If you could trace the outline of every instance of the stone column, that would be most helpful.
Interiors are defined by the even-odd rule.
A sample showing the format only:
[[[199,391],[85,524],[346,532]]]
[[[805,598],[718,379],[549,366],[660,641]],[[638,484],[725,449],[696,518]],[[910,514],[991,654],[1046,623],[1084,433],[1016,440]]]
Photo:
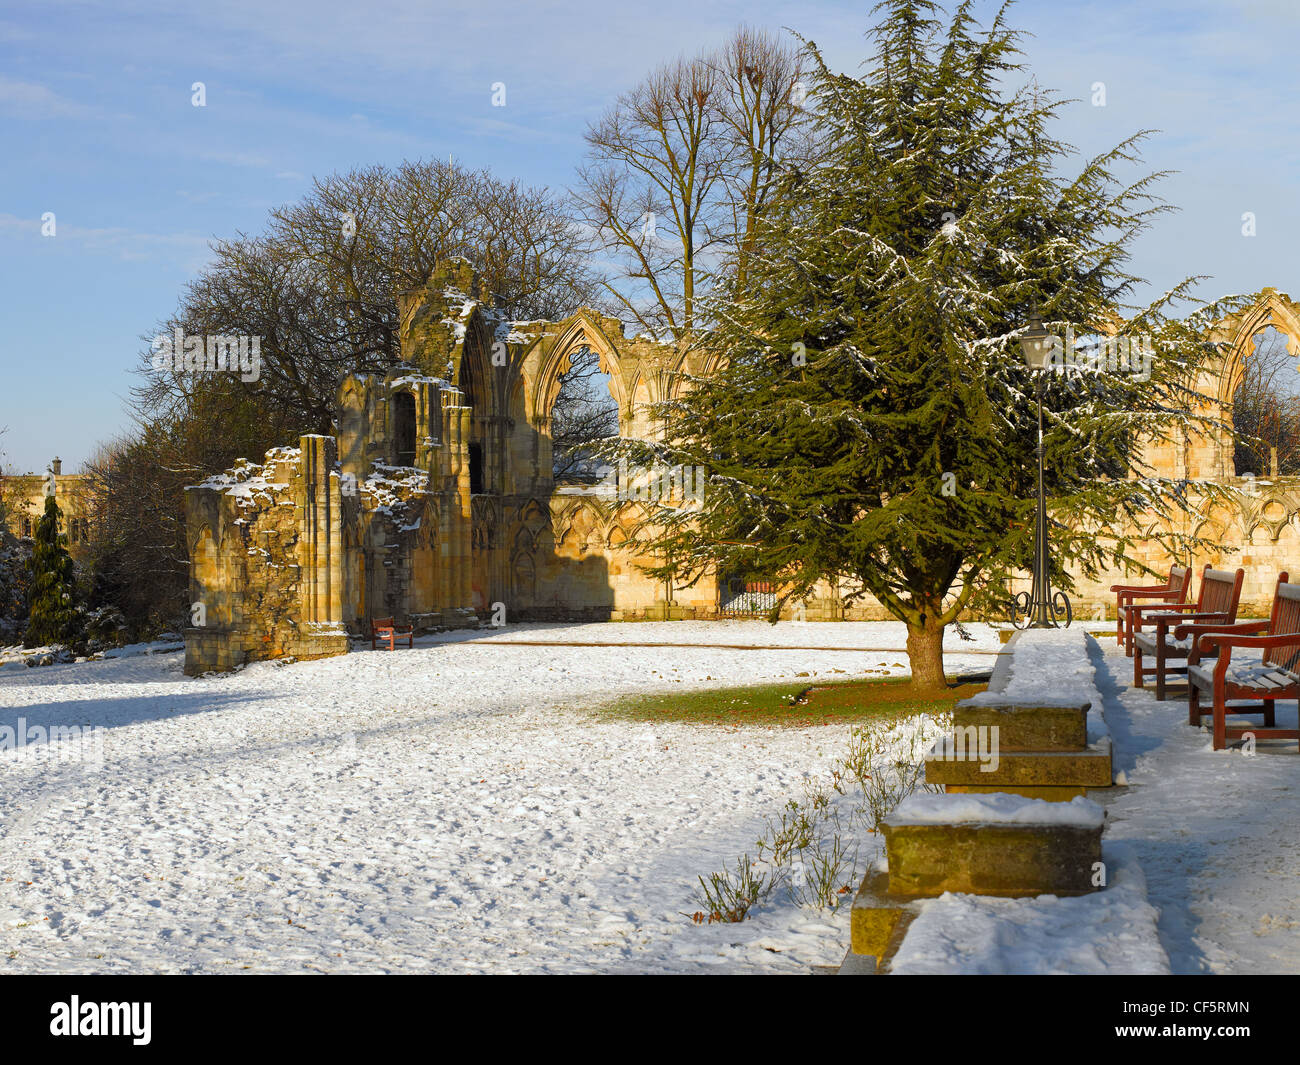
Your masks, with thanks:
[[[300,438],[301,487],[298,502],[301,518],[299,547],[300,587],[299,648],[296,653],[301,657],[319,657],[347,652],[348,646],[343,621],[343,526],[340,484],[336,475],[337,443],[333,437],[305,435]]]
[[[471,432],[471,408],[462,406],[456,409],[458,428],[457,452],[459,463],[457,491],[461,517],[458,569],[459,606],[465,608],[473,607],[472,578],[473,557],[472,552],[472,514],[471,483],[468,456],[468,442]]]

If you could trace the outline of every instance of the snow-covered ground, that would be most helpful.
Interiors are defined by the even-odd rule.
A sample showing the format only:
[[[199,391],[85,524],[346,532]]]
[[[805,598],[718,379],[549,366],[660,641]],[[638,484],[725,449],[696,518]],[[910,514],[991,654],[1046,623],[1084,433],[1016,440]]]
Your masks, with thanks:
[[[1104,724],[1090,711],[1089,734],[1094,742],[1108,733],[1113,746],[1113,768],[1123,787],[1089,795],[1105,803],[1108,817],[1102,849],[1109,880],[1105,891],[1076,898],[997,899],[955,894],[924,903],[892,965],[894,973],[1295,973],[1300,971],[1300,763],[1296,741],[1259,742],[1252,756],[1239,749],[1214,752],[1208,731],[1188,726],[1185,699],[1157,702],[1149,690],[1131,688],[1132,664],[1108,637],[1084,650],[1082,633],[1074,630],[1026,634],[1011,660],[1011,681],[1004,694],[1041,692],[1075,701],[1085,699],[1104,711]],[[1291,701],[1278,703],[1278,724],[1294,726],[1298,707]],[[944,796],[942,802],[960,810],[961,798]],[[939,796],[920,801],[940,804]]]
[[[1148,689],[1131,689],[1132,661],[1105,639],[1105,657],[1097,676],[1115,745],[1114,766],[1132,786],[1109,803],[1106,839],[1127,841],[1144,868],[1150,902],[1160,910],[1159,933],[1175,973],[1300,973],[1300,759],[1295,741],[1260,741],[1253,756],[1236,749],[1214,752],[1208,732],[1188,726],[1186,701],[1175,696],[1158,703]],[[1280,727],[1295,727],[1297,708],[1295,701],[1278,702],[1277,720]]]
[[[740,622],[514,626],[498,632],[424,638],[411,650],[363,652],[313,663],[256,664],[232,676],[184,678],[178,652],[0,671],[0,729],[96,726],[95,743],[70,740],[0,751],[0,972],[355,971],[803,971],[840,962],[847,943],[847,907],[832,917],[774,902],[741,924],[695,926],[686,919],[697,878],[752,850],[765,820],[843,752],[848,727],[744,729],[595,720],[589,707],[617,694],[792,678],[906,673],[902,626],[888,623],[767,624]],[[974,643],[949,635],[949,669],[989,669],[999,642],[989,629],[976,625]],[[557,644],[657,644],[661,646],[507,646],[524,640]],[[59,747],[84,754],[82,762],[51,757]]]
[[[1079,897],[1042,896],[1028,899],[1002,899],[950,893],[925,904],[924,913],[912,924],[890,970],[897,975],[954,974],[978,975],[1135,974],[1160,975],[1170,972],[1166,953],[1153,930],[1158,917],[1149,901],[1143,872],[1128,844],[1103,843],[1103,857],[1108,873],[1107,890]]]

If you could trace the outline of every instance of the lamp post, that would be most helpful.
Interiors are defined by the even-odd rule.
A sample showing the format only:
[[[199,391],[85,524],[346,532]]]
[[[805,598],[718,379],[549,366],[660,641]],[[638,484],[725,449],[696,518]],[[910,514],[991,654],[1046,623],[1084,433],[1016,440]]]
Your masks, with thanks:
[[[1050,355],[1059,345],[1044,327],[1037,312],[1032,311],[1029,324],[1020,336],[1021,349],[1025,362],[1035,379],[1038,421],[1037,451],[1038,469],[1038,488],[1035,530],[1032,590],[1019,592],[1013,599],[1013,623],[1020,628],[1057,628],[1062,618],[1067,628],[1072,620],[1072,607],[1064,591],[1051,592],[1048,563],[1048,540],[1044,485],[1044,456],[1042,402],[1044,377],[1050,368]]]

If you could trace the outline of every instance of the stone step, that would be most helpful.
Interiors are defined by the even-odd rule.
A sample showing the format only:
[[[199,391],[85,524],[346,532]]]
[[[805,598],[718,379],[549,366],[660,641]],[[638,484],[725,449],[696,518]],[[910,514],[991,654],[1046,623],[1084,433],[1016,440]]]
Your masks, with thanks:
[[[954,742],[952,735],[940,738],[925,759],[926,783],[952,788],[1015,792],[1022,788],[1064,787],[1069,788],[1104,788],[1113,784],[1111,739],[1104,737],[1083,749],[1068,751],[994,751],[991,746],[981,751]]]
[[[1095,872],[1101,860],[1101,836],[1105,813],[1099,805],[1081,797],[1064,804],[997,792],[993,794],[912,795],[882,822],[888,865],[887,895],[905,898],[937,897],[948,891],[1021,898],[1041,894],[1078,895],[1096,891]]]
[[[878,971],[884,969],[902,941],[912,920],[919,912],[921,902],[911,898],[889,894],[889,873],[883,870],[873,870],[868,873],[854,899],[851,914],[850,954],[870,958],[874,969]]]
[[[1085,797],[1098,789],[1080,785],[1048,785],[1044,786],[1024,785],[994,785],[990,786],[966,785],[945,785],[945,794],[984,794],[1005,793],[1054,802],[1067,802],[1077,797]]]
[[[1087,745],[1087,716],[1091,703],[1065,700],[1014,698],[989,691],[957,703],[953,710],[954,730],[963,729],[968,751],[979,730],[996,730],[999,751],[1082,751]]]

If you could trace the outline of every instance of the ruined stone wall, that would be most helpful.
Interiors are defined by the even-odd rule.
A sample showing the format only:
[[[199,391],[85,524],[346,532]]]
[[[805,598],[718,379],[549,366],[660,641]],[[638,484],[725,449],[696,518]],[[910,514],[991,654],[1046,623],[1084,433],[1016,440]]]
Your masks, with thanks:
[[[231,669],[248,661],[289,656],[311,658],[340,653],[348,648],[342,613],[344,557],[344,511],[332,438],[305,435],[298,446],[271,449],[262,465],[243,460],[229,471],[186,490],[187,533],[191,547],[191,625],[186,632],[188,674]]]
[[[273,448],[260,465],[243,460],[230,470],[186,490],[187,529],[191,551],[192,626],[186,630],[188,674],[235,668],[247,661],[287,656],[311,658],[347,652],[350,636],[366,636],[372,619],[389,616],[422,630],[478,623],[470,601],[469,475],[465,439],[469,413],[457,391],[442,380],[398,368],[384,376],[350,375],[341,386],[340,434],[345,450],[341,460],[336,437],[304,435],[296,448]],[[414,464],[397,464],[394,448],[410,445]],[[394,412],[400,408],[409,424],[400,426]]]

